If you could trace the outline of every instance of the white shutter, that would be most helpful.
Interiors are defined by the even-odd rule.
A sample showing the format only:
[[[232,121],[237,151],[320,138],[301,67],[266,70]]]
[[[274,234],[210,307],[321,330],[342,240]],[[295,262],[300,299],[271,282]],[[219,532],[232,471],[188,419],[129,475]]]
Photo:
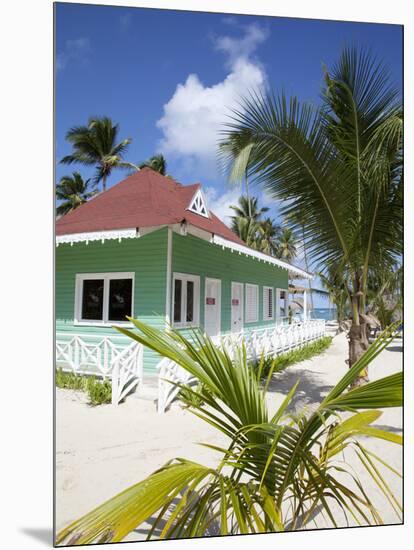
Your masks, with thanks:
[[[246,284],[246,323],[253,322],[258,322],[258,285]]]
[[[272,287],[263,287],[263,320],[268,321],[274,319],[274,291]]]

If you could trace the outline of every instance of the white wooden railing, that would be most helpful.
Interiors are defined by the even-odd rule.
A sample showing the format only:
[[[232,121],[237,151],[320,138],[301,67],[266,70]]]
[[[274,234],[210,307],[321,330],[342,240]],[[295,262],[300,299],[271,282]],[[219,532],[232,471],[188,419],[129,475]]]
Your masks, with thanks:
[[[258,359],[263,355],[277,355],[325,336],[325,320],[310,320],[305,322],[296,322],[289,325],[280,325],[272,327],[236,333],[228,333],[212,339],[218,345],[223,346],[232,358],[244,342],[248,359],[253,360]],[[188,372],[168,358],[163,358],[157,366],[159,373],[158,400],[158,412],[163,413],[176,397],[179,392],[179,388],[174,383],[186,384],[191,383],[192,379]]]
[[[66,333],[56,333],[56,367],[82,375],[92,375],[111,380],[112,388],[112,403],[118,405],[120,401],[143,380],[143,346],[137,342],[126,343],[122,341],[122,337],[110,336],[83,335]]]

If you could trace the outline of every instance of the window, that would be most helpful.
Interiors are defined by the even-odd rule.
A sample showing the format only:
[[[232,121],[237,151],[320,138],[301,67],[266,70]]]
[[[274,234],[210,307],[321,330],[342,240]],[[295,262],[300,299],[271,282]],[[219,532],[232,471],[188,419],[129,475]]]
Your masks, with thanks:
[[[127,316],[133,316],[133,297],[134,277],[134,273],[95,273],[93,274],[77,274],[76,279],[75,304],[75,323],[89,325],[108,325],[114,322],[119,323],[128,323]]]
[[[246,308],[245,321],[246,323],[257,322],[258,320],[258,292],[259,288],[258,285],[246,284]]]
[[[287,318],[288,314],[288,298],[287,291],[282,289],[277,289],[277,298],[276,313],[276,317],[278,322],[283,322]]]
[[[199,322],[200,287],[200,276],[178,273],[174,273],[173,280],[173,323],[175,327],[180,328],[192,326],[198,326]]]
[[[274,319],[274,291],[272,287],[265,286],[263,289],[263,320],[269,321]]]

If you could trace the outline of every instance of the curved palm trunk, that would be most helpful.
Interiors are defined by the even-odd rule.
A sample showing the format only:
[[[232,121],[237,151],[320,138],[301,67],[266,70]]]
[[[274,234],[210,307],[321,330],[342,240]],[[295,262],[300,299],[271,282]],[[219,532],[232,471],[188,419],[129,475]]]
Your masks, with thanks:
[[[103,192],[106,191],[106,185],[107,177],[105,174],[102,179],[102,190]]]
[[[354,292],[351,297],[352,315],[352,324],[348,334],[349,346],[349,358],[348,360],[350,368],[365,352],[369,348],[368,333],[368,329],[367,325],[360,314],[364,312],[364,296],[360,286],[360,277],[357,273],[354,288]],[[368,381],[368,370],[364,369],[356,379],[353,384],[353,386],[358,386]]]

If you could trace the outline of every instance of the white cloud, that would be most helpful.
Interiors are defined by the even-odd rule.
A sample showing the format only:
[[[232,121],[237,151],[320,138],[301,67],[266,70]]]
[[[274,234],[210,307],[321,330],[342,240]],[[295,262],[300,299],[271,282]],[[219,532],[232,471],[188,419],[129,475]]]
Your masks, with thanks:
[[[259,45],[267,39],[269,34],[268,29],[257,24],[252,24],[245,27],[245,32],[242,37],[220,36],[215,39],[215,49],[224,52],[228,57],[228,65],[232,68],[234,63],[241,59],[249,60]]]
[[[64,69],[69,62],[76,61],[80,62],[85,63],[91,50],[89,38],[81,37],[76,39],[67,40],[63,49],[57,53],[56,60],[56,66],[58,70]]]
[[[240,196],[244,190],[242,190],[237,186],[227,189],[224,193],[220,194],[215,187],[208,187],[204,190],[208,206],[209,209],[213,211],[215,215],[219,217],[228,226],[232,225],[230,217],[234,215],[234,211],[229,207],[232,205],[237,205]],[[258,192],[257,188],[249,191],[251,196],[257,196],[259,200],[259,207],[267,207],[270,209],[268,213],[264,214],[264,218],[268,215],[273,218],[275,215],[275,210],[277,207],[277,202],[264,191]]]
[[[240,189],[236,187],[232,188],[220,195],[214,187],[208,187],[204,190],[206,197],[208,208],[229,227],[231,222],[230,217],[235,214],[231,208],[230,210],[230,205],[236,205],[240,194]]]
[[[232,108],[237,107],[241,97],[250,91],[264,88],[266,81],[266,73],[262,65],[253,56],[256,49],[267,37],[267,31],[258,25],[253,24],[243,28],[243,33],[241,37],[220,36],[214,38],[214,48],[226,54],[225,65],[230,70],[223,80],[210,86],[204,85],[199,74],[190,74],[184,83],[178,84],[174,94],[164,106],[163,116],[157,121],[157,126],[161,129],[163,136],[159,144],[159,151],[167,156],[180,159],[183,164],[197,166],[197,176],[216,174],[217,145],[220,138],[220,132],[227,120]]]

